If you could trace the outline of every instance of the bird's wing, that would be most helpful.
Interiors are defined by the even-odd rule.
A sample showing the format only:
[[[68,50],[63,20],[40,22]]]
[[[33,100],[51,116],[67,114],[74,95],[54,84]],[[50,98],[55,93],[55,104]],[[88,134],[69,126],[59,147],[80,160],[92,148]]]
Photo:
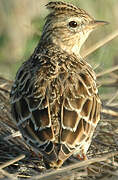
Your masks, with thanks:
[[[86,63],[85,65],[80,64],[80,69],[78,69],[78,73],[72,74],[67,79],[65,87],[66,87],[64,96],[63,101],[61,113],[61,124],[62,128],[61,133],[61,148],[59,154],[59,159],[65,159],[70,155],[68,154],[77,153],[81,153],[81,149],[85,155],[89,147],[92,137],[94,131],[97,124],[100,119],[100,115],[101,103],[99,97],[97,93],[97,89],[95,81],[95,76],[93,71],[90,66]]]
[[[16,79],[12,88],[10,96],[11,107],[11,111],[13,118],[15,121],[25,140],[29,146],[32,146],[33,150],[37,153],[42,153],[45,157],[47,156],[51,159],[56,160],[57,156],[54,150],[54,146],[52,142],[54,141],[54,134],[53,129],[51,125],[50,111],[49,102],[49,97],[47,97],[48,92],[48,86],[50,82],[47,80],[45,80],[46,73],[48,73],[48,65],[44,65],[43,70],[40,70],[40,73],[36,72],[34,72],[33,67],[31,68],[27,67],[27,64],[23,64],[21,68],[19,70],[16,76]]]

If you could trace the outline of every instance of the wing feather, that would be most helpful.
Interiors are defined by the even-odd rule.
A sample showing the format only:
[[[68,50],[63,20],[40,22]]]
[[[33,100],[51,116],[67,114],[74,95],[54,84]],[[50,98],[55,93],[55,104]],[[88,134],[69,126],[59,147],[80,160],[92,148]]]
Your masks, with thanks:
[[[68,91],[65,94],[65,98],[62,106],[61,119],[62,126],[61,137],[61,142],[65,148],[69,150],[68,151],[68,155],[72,153],[73,153],[73,149],[76,149],[76,152],[81,153],[82,149],[83,149],[86,154],[86,152],[89,147],[94,130],[100,118],[100,113],[101,103],[99,98],[97,94],[97,89],[96,87],[94,74],[88,73],[90,71],[85,71],[87,72],[82,72],[85,74],[80,73],[78,76],[74,77],[75,83],[77,85],[72,87],[70,83],[73,81],[73,77],[69,78],[67,82],[70,89],[69,88],[65,89]],[[60,153],[60,159],[63,153],[63,159],[65,156],[65,160],[67,157],[67,153],[64,152],[64,148],[61,148]],[[69,94],[70,96],[67,95]]]

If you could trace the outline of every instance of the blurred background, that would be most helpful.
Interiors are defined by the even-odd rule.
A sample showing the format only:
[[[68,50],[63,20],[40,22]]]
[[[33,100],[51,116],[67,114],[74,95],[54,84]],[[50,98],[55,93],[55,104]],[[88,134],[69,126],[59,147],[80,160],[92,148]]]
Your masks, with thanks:
[[[48,12],[45,7],[45,4],[48,3],[48,0],[22,0],[24,1],[18,0],[0,0],[0,75],[1,75],[10,79],[14,79],[17,70],[21,63],[28,59],[32,53],[38,42],[41,34],[45,16]],[[89,47],[102,40],[109,34],[115,31],[118,27],[118,0],[105,0],[107,1],[101,0],[64,0],[70,2],[86,10],[87,12],[98,20],[104,20],[110,22],[110,24],[94,31],[91,35],[82,49],[82,53]],[[88,61],[92,64],[96,71],[101,71],[110,67],[114,65],[118,64],[118,37],[93,53],[88,57],[87,56]]]

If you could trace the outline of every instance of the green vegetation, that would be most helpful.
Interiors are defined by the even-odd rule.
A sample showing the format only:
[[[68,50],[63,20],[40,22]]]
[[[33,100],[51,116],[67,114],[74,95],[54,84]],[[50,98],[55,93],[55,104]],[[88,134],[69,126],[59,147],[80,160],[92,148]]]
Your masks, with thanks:
[[[0,2],[0,14],[1,18],[0,27],[0,75],[14,79],[15,74],[17,70],[21,63],[25,60],[31,55],[39,40],[44,22],[44,19],[47,13],[45,6],[47,2],[46,0],[37,1],[33,2],[31,0],[27,0],[22,4],[17,1],[9,0],[9,3],[5,3],[7,2],[2,0]],[[76,5],[86,10],[93,16],[97,19],[101,20],[105,20],[111,23],[110,24],[99,29],[92,33],[88,40],[83,49],[84,50],[93,45],[101,40],[109,34],[117,29],[118,23],[117,19],[118,15],[117,7],[118,9],[118,4],[117,0],[109,0],[105,1],[101,0],[82,0],[76,1],[78,0],[69,1],[71,0],[66,0],[67,2],[71,2]],[[98,72],[105,69],[117,64],[118,54],[117,46],[118,44],[118,39],[115,39],[90,55],[87,59],[93,66],[100,65],[96,70]]]

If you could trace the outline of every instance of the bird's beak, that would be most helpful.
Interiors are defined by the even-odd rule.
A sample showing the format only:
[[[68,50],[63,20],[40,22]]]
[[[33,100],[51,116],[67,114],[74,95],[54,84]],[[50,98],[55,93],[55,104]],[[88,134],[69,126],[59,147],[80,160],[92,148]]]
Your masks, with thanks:
[[[106,21],[93,20],[95,21],[93,21],[90,23],[90,27],[93,29],[97,27],[102,25],[106,25],[110,23]]]

